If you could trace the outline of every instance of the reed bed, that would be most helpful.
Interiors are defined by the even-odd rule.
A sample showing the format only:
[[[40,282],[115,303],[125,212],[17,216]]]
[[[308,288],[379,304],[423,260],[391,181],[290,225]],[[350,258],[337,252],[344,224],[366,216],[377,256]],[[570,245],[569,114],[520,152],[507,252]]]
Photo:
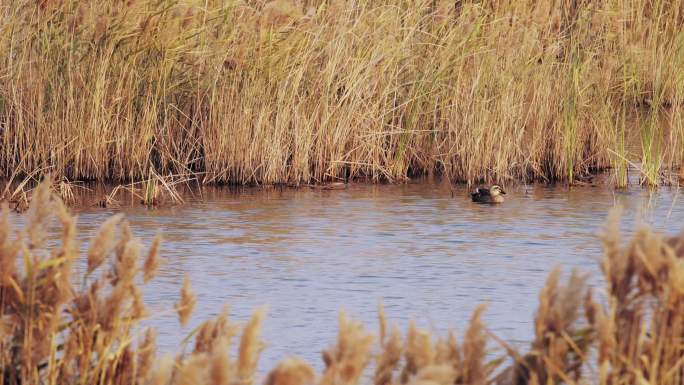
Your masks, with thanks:
[[[254,385],[350,385],[370,382],[375,385],[534,384],[684,384],[684,235],[667,238],[643,227],[628,241],[621,240],[616,214],[611,215],[604,238],[605,255],[601,264],[606,284],[605,295],[595,300],[582,275],[574,271],[563,284],[559,268],[552,272],[539,296],[539,306],[534,318],[534,339],[526,353],[519,352],[487,329],[481,318],[486,307],[476,307],[461,339],[454,332],[442,338],[411,324],[405,336],[388,322],[380,306],[378,335],[340,313],[338,339],[321,354],[326,368],[318,374],[309,363],[295,357],[288,357],[259,380],[256,365],[263,347],[259,333],[265,314],[259,309],[243,326],[231,320],[226,309],[215,318],[206,321],[185,339],[191,343],[175,356],[157,356],[154,329],[142,330],[140,323],[148,314],[139,288],[154,278],[163,258],[159,255],[163,240],[158,235],[145,251],[121,214],[104,221],[82,257],[76,240],[76,220],[46,182],[37,188],[23,229],[12,229],[8,208],[5,204],[0,219],[0,385],[43,384]],[[174,310],[184,325],[198,302],[186,277]],[[61,229],[61,241],[45,244],[49,225]]]
[[[460,182],[531,180],[577,182],[600,170],[612,169],[618,186],[625,186],[629,169],[645,184],[675,183],[684,150],[684,129],[681,108],[684,95],[684,3],[680,0],[539,1],[451,0],[126,0],[6,0],[0,4],[0,171],[7,177],[47,170],[60,179],[138,182],[148,179],[150,167],[159,175],[200,175],[203,182],[247,184],[302,184],[341,180],[400,181],[414,176],[440,174]]]

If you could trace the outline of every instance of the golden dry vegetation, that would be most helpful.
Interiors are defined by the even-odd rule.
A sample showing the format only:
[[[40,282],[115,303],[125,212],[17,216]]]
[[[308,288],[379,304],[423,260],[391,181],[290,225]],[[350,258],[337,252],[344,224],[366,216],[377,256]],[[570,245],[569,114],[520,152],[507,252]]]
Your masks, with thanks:
[[[44,182],[37,188],[23,228],[13,229],[8,208],[4,207],[0,222],[0,385],[36,384],[257,385],[352,385],[371,382],[375,385],[536,384],[683,384],[684,378],[684,236],[666,237],[641,227],[630,240],[623,240],[618,229],[618,214],[610,218],[604,238],[605,255],[601,264],[606,290],[596,298],[580,273],[573,272],[564,284],[559,269],[553,270],[539,296],[539,306],[534,318],[534,337],[527,352],[519,352],[486,328],[481,318],[484,306],[476,308],[462,338],[453,333],[442,338],[411,324],[405,336],[388,322],[381,307],[379,311],[379,333],[374,333],[340,313],[338,339],[322,353],[325,369],[317,374],[310,364],[296,357],[287,358],[261,378],[257,374],[257,364],[263,345],[259,335],[265,312],[259,310],[242,326],[230,319],[227,310],[200,325],[191,335],[194,345],[174,357],[157,356],[154,329],[143,330],[139,324],[147,315],[140,287],[153,279],[160,264],[161,237],[155,237],[146,251],[121,214],[104,221],[81,257],[76,239],[76,220]],[[185,325],[197,302],[189,280],[185,279],[174,310]],[[61,229],[60,241],[45,244],[49,225]]]
[[[373,181],[400,181],[413,176],[439,174],[461,182],[524,180],[580,181],[599,170],[612,169],[615,185],[625,186],[629,169],[645,184],[674,183],[684,151],[682,104],[684,96],[684,2],[680,0],[397,0],[94,0],[5,0],[0,5],[0,173],[11,178],[51,173],[66,180],[153,181],[160,175],[196,176],[205,182],[296,185],[359,177]]]

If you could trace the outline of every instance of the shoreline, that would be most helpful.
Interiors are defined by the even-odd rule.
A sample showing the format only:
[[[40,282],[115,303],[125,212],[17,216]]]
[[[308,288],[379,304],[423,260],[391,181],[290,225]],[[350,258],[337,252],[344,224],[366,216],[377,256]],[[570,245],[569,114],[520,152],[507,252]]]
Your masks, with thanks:
[[[316,184],[269,184],[265,185],[245,184],[241,185],[220,183],[202,184],[197,179],[187,179],[173,180],[160,177],[156,180],[119,184],[112,182],[89,181],[85,182],[77,181],[69,182],[52,180],[52,191],[71,207],[96,207],[114,209],[122,207],[143,206],[150,208],[161,208],[182,205],[189,201],[203,201],[206,194],[251,194],[255,192],[282,191],[317,191],[329,193],[342,192],[349,190],[379,187],[397,187],[415,185],[430,185],[455,198],[454,191],[460,191],[465,198],[476,187],[489,185],[484,183],[453,183],[447,178],[439,176],[413,178],[400,182],[374,182],[367,179]],[[637,189],[679,191],[681,184],[667,184],[656,187],[642,184],[636,176],[631,177],[628,184],[623,187],[616,187],[612,182],[614,175],[609,171],[604,171],[582,181],[578,181],[571,185],[566,182],[547,182],[539,181],[527,183],[519,181],[510,181],[502,185],[507,188],[532,188],[591,189],[612,190],[617,192]],[[6,201],[15,212],[24,212],[29,206],[32,194],[39,181],[25,181],[8,185],[6,181],[0,181],[0,201]]]

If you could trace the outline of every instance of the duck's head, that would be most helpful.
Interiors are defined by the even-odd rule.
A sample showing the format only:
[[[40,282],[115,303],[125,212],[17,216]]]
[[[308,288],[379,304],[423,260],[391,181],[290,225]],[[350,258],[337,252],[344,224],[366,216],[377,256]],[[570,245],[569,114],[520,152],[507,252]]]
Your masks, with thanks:
[[[493,197],[494,196],[502,194],[504,195],[507,193],[498,185],[493,185],[490,189],[490,193]]]

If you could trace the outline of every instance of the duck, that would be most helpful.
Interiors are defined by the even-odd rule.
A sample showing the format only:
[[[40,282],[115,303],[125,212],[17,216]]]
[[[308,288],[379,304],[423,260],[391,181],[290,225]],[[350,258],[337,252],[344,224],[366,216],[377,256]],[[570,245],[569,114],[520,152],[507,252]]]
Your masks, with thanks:
[[[479,203],[503,203],[504,199],[503,195],[507,193],[498,185],[493,185],[489,188],[477,188],[471,193],[472,201]]]

